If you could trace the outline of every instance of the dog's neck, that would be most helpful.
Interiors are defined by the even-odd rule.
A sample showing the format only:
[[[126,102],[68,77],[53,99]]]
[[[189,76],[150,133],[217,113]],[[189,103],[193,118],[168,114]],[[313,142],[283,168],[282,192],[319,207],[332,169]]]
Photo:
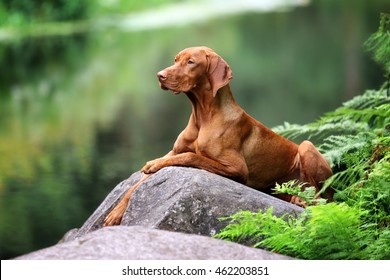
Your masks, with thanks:
[[[198,91],[194,91],[186,93],[192,104],[192,118],[196,123],[198,127],[210,121],[214,118],[218,117],[227,118],[231,118],[233,114],[241,112],[242,110],[236,102],[232,94],[229,84],[219,89],[214,97],[211,89]]]

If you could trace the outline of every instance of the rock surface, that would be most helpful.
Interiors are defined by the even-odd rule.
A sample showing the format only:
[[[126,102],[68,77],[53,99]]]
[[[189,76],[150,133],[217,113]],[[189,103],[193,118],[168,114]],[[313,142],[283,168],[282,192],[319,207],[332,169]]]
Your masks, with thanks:
[[[135,191],[120,225],[127,226],[140,225],[145,227],[211,236],[227,225],[227,222],[221,222],[218,218],[228,216],[241,210],[260,211],[273,207],[273,213],[278,216],[288,213],[295,216],[302,212],[301,208],[228,179],[206,171],[192,168],[178,167],[168,167],[159,171],[147,180]],[[63,241],[73,240],[102,227],[104,218],[119,201],[126,191],[142,177],[142,173],[135,173],[128,179],[118,184],[97,209],[79,230],[72,230],[64,236]]]
[[[142,173],[136,173],[116,186],[97,209],[79,229],[73,229],[67,232],[57,245],[21,256],[16,259],[166,259],[290,259],[290,258],[259,249],[255,249],[230,242],[209,238],[227,225],[227,221],[220,221],[219,218],[228,216],[241,210],[260,211],[273,207],[273,213],[278,216],[286,214],[297,216],[303,209],[228,179],[203,170],[181,167],[169,167],[161,170],[144,182],[134,193],[124,215],[120,226],[102,228],[104,219],[111,210],[119,201],[128,189],[142,177]]]
[[[132,260],[178,260],[199,259],[203,260],[212,259],[256,259],[279,260],[287,260],[291,258],[273,253],[264,250],[251,248],[230,242],[215,239],[203,236],[158,230],[137,226],[114,226],[100,229],[72,241],[66,242],[18,257],[17,259],[24,260],[84,260],[88,259],[93,260],[117,260],[121,259]]]

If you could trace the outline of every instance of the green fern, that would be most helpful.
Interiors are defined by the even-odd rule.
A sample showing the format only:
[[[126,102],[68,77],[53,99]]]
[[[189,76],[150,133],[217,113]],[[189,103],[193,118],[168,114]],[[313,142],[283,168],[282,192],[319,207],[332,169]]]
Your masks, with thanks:
[[[229,220],[231,223],[223,230],[219,233],[213,237],[237,242],[249,245],[251,245],[255,243],[265,235],[270,236],[276,235],[280,232],[285,231],[288,226],[284,219],[285,216],[279,218],[271,214],[273,210],[271,206],[265,213],[260,212],[256,213],[248,211],[241,211],[229,217],[220,218],[221,221]]]
[[[350,120],[346,120],[337,122],[330,121],[324,124],[314,123],[305,125],[291,124],[285,121],[284,125],[278,126],[273,128],[273,131],[285,137],[293,140],[299,138],[312,140],[317,138],[317,141],[326,137],[333,134],[346,133],[353,135],[360,132],[368,129],[370,127],[365,123],[361,123]]]
[[[362,132],[355,135],[332,135],[326,138],[322,144],[318,148],[321,153],[325,156],[330,163],[332,168],[334,168],[341,165],[343,161],[345,155],[351,151],[358,150],[364,146],[365,146],[367,142],[371,140],[373,137],[372,133],[366,132],[362,133]]]
[[[309,207],[305,213],[292,229],[292,232],[295,236],[293,244],[287,251],[296,252],[296,256],[305,259],[357,259],[362,247],[364,246],[362,240],[358,241],[363,235],[359,226],[361,212],[345,204],[341,204],[329,203],[331,204]],[[280,241],[277,240],[281,237],[276,237],[276,244],[274,244],[275,236],[261,241],[258,245],[264,245],[268,248],[274,248]]]
[[[386,72],[390,74],[390,15],[388,14],[382,13],[380,17],[380,22],[379,26],[378,31],[371,35],[370,38],[366,41],[365,46],[367,49],[373,53],[373,57],[375,61],[384,66]]]
[[[390,150],[388,145],[381,159],[372,163],[365,172],[355,183],[338,192],[338,199],[343,201],[366,212],[365,219],[368,222],[375,222],[380,227],[390,225]]]
[[[272,215],[272,208],[265,213],[251,213],[247,211],[242,211],[231,220],[233,223],[220,232],[216,237],[233,241],[247,240],[251,237],[251,246],[271,249],[272,251],[305,259],[359,259],[362,249],[367,245],[365,239],[361,239],[366,235],[360,227],[360,220],[361,212],[345,204],[330,203],[325,205],[313,206],[306,208],[305,213],[298,218],[277,218]],[[256,223],[256,227],[252,226]]]
[[[359,110],[367,108],[370,108],[379,106],[383,104],[388,104],[389,100],[385,93],[382,91],[371,90],[367,90],[363,95],[360,95],[355,97],[348,101],[344,102],[342,107],[354,109]],[[329,113],[330,115],[333,113]]]
[[[368,90],[362,95],[357,96],[351,100],[345,103],[339,108],[332,112],[326,114],[316,122],[304,125],[290,124],[286,122],[284,125],[278,126],[273,129],[277,133],[293,140],[299,138],[315,139],[318,141],[322,141],[328,137],[335,135],[349,135],[354,136],[360,133],[365,133],[371,129],[375,128],[382,129],[386,124],[390,122],[390,99],[384,91],[378,91]]]
[[[306,183],[300,183],[296,180],[292,180],[287,182],[281,184],[275,183],[274,194],[287,194],[297,196],[299,197],[307,203],[307,205],[314,205],[325,204],[326,200],[318,197],[319,195],[320,194],[316,193],[316,188],[312,186],[307,186],[304,188],[302,187],[306,185]]]

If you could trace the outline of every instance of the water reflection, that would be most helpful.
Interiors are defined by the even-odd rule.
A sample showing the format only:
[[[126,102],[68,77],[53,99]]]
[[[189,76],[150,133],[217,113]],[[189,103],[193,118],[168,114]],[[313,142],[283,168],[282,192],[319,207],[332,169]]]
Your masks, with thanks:
[[[207,45],[223,56],[233,70],[232,89],[237,101],[252,115],[270,127],[286,122],[303,123],[313,121],[322,113],[333,109],[349,97],[360,93],[366,88],[377,88],[383,80],[380,69],[373,65],[360,47],[365,40],[377,27],[379,11],[385,10],[385,1],[377,1],[369,7],[362,5],[331,7],[317,3],[282,13],[249,13],[220,17],[179,27],[137,32],[125,32],[110,28],[99,32],[68,36],[27,38],[3,43],[0,47],[0,234],[0,253],[2,258],[7,258],[55,243],[68,229],[79,226],[116,184],[141,167],[145,161],[165,154],[187,122],[191,107],[184,95],[174,96],[160,89],[155,74],[161,69],[171,64],[175,54],[186,46]]]

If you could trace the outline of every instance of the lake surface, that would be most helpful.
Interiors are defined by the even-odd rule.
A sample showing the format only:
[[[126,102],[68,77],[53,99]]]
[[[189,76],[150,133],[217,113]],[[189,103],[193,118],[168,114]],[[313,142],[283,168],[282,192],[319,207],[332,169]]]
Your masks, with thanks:
[[[129,16],[98,19],[85,31],[66,35],[57,35],[9,36],[0,43],[0,254],[2,259],[9,258],[56,243],[67,230],[81,225],[115,185],[141,168],[146,161],[163,155],[170,150],[177,136],[187,123],[191,107],[184,94],[176,96],[159,88],[156,76],[158,71],[172,64],[176,53],[189,46],[204,45],[211,47],[228,62],[233,71],[232,90],[237,101],[248,113],[271,128],[286,122],[303,124],[314,121],[325,112],[335,109],[344,101],[370,88],[379,88],[384,81],[383,74],[364,51],[361,44],[378,28],[379,12],[389,10],[388,1],[356,1],[355,6],[324,1],[298,1],[294,6],[285,6],[285,1],[263,3],[282,3],[277,6],[253,6],[255,1],[240,1],[241,5],[227,8],[223,12],[213,13],[220,5],[220,1],[211,1],[211,6],[188,9],[179,5]]]

